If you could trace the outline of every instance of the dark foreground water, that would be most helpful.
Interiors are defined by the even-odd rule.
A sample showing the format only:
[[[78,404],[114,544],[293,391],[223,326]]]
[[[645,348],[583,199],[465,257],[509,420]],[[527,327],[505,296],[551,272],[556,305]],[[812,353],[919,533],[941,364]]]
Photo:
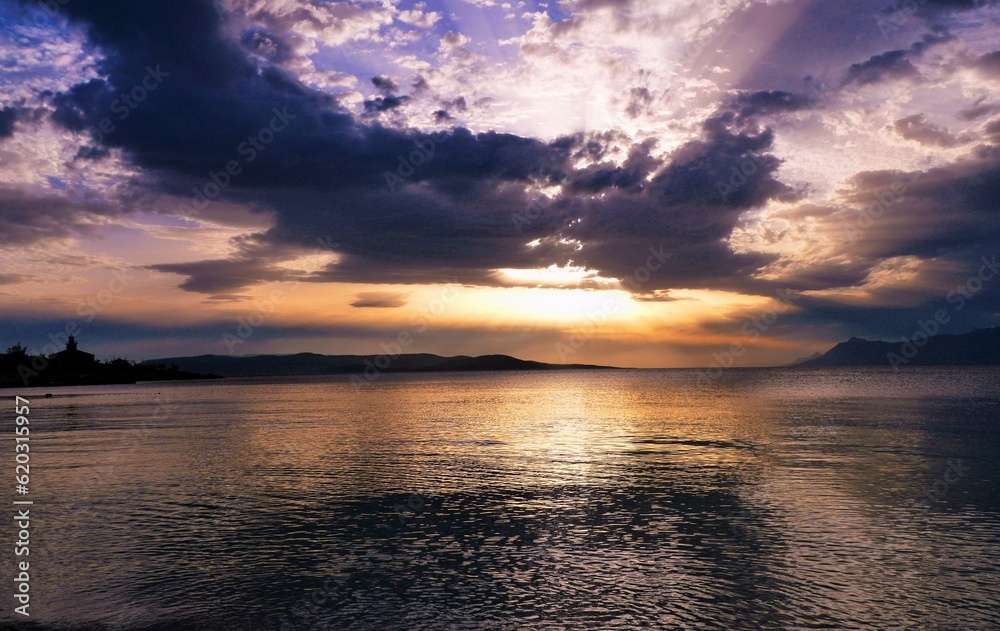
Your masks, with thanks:
[[[808,629],[1000,629],[1000,374],[998,369],[846,369],[795,371],[731,370],[710,387],[699,387],[689,371],[507,373],[385,376],[360,392],[339,377],[56,388],[51,399],[24,390],[31,401],[31,620],[53,629]],[[13,622],[14,529],[5,511],[2,518],[2,626]],[[13,478],[13,400],[4,399],[2,448]]]

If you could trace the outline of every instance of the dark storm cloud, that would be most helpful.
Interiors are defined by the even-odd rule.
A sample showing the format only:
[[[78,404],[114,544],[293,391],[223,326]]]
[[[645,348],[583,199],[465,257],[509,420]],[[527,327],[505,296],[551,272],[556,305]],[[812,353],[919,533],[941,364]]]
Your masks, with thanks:
[[[250,52],[274,63],[282,63],[288,61],[294,57],[292,49],[285,41],[275,34],[259,29],[252,29],[243,33],[240,38],[240,43]]]
[[[914,172],[881,171],[860,173],[852,179],[852,188],[843,198],[846,203],[857,208],[879,205],[884,211],[871,226],[861,232],[861,237],[851,250],[855,255],[875,259],[912,255],[923,259],[941,257],[961,257],[963,252],[988,248],[991,244],[1000,243],[1000,224],[997,220],[1000,209],[996,200],[1000,198],[1000,152],[995,148],[983,150],[982,159],[963,161],[946,167]]]
[[[93,80],[56,96],[56,121],[72,130],[94,129],[101,119],[111,113],[114,100],[141,83],[150,65],[167,74],[162,83],[124,117],[111,115],[117,129],[103,138],[105,144],[122,148],[135,164],[146,168],[166,186],[180,175],[204,179],[234,158],[243,159],[237,149],[272,120],[276,110],[294,117],[267,148],[244,162],[239,181],[233,183],[233,191],[251,182],[260,188],[296,186],[326,191],[343,186],[377,189],[385,186],[384,171],[397,167],[397,157],[414,151],[414,143],[430,142],[429,135],[361,124],[326,95],[308,89],[276,67],[253,64],[239,46],[225,39],[219,32],[218,16],[207,3],[188,0],[166,4],[78,1],[63,7],[72,17],[90,24],[89,35],[106,53],[102,66],[109,80]],[[459,129],[440,145],[432,163],[418,172],[413,180],[481,177],[524,178],[549,166],[558,170],[560,150],[538,141],[497,133],[475,135]]]
[[[407,305],[407,298],[406,294],[395,293],[391,292],[362,292],[356,295],[356,299],[350,306],[357,308],[398,308]]]
[[[18,115],[17,109],[13,107],[6,107],[0,110],[0,138],[5,138],[13,135],[15,125]]]
[[[984,129],[984,133],[991,139],[994,144],[1000,145],[1000,119],[996,119],[987,123]]]
[[[384,97],[377,97],[373,99],[364,101],[364,108],[366,112],[373,113],[388,111],[399,107],[403,105],[409,100],[409,96],[403,96],[389,95]]]
[[[628,100],[628,104],[626,107],[626,113],[631,118],[636,118],[645,114],[648,112],[653,102],[653,96],[649,89],[645,87],[639,87],[630,89]]]
[[[924,0],[924,4],[934,7],[963,10],[976,8],[980,5],[983,4],[981,0],[977,1],[978,0]]]
[[[16,284],[29,279],[30,277],[22,274],[10,273],[0,273],[0,285]]]
[[[993,103],[984,103],[985,98],[980,98],[969,108],[959,112],[959,118],[968,121],[974,120],[993,113],[994,112],[1000,110],[1000,105]]]
[[[739,117],[731,111],[725,111],[704,122],[704,138],[688,143],[675,152],[669,165],[651,181],[654,187],[662,193],[664,201],[671,205],[692,205],[697,204],[724,209],[729,214],[762,205],[770,199],[791,199],[794,192],[774,177],[781,161],[766,152],[773,147],[774,131],[769,128],[757,133],[730,129]]]
[[[101,160],[110,155],[110,151],[106,147],[80,146],[75,156],[76,159],[87,160]]]
[[[229,259],[209,260],[185,263],[151,265],[150,269],[162,272],[183,275],[189,277],[178,286],[189,291],[210,294],[214,294],[216,299],[250,287],[261,282],[286,280],[289,278],[288,271],[275,268],[269,261],[262,260],[233,258]]]
[[[748,121],[756,117],[785,112],[791,112],[809,108],[815,105],[815,99],[807,95],[793,93],[781,90],[742,92],[733,100],[733,106],[736,111],[738,122]]]
[[[912,335],[918,321],[942,306],[953,309],[949,332],[964,332],[974,327],[995,326],[1000,302],[1000,284],[987,282],[973,300],[965,300],[960,311],[947,302],[947,295],[983,266],[983,257],[990,261],[1000,254],[1000,132],[1000,119],[994,136],[987,124],[984,137],[995,144],[981,144],[971,155],[946,166],[920,171],[868,171],[855,174],[838,196],[838,205],[830,207],[803,206],[787,210],[777,216],[809,216],[828,229],[840,246],[829,262],[817,261],[781,273],[778,286],[800,291],[866,287],[872,272],[882,270],[887,261],[905,261],[916,265],[917,274],[893,279],[886,286],[872,288],[867,300],[852,303],[838,294],[824,296],[803,294],[796,303],[797,310],[782,316],[782,322],[792,327],[821,326],[844,335],[866,335],[884,338]]]
[[[422,93],[429,89],[429,85],[427,81],[424,77],[418,75],[413,81],[411,85],[413,92],[418,93]]]
[[[946,147],[954,146],[958,141],[947,130],[926,121],[923,114],[918,114],[896,120],[893,127],[903,138],[927,145]]]
[[[680,299],[671,296],[668,291],[661,291],[655,291],[644,294],[640,293],[633,296],[633,300],[641,302],[672,302]]]
[[[215,294],[204,298],[205,302],[214,303],[232,303],[245,302],[253,299],[253,297],[248,295],[234,294]]]
[[[771,130],[755,133],[730,128],[737,115],[727,111],[705,122],[703,136],[682,146],[672,154],[664,167],[649,159],[644,146],[636,147],[622,166],[598,171],[586,170],[571,175],[566,182],[567,186],[601,191],[601,197],[577,195],[553,204],[551,215],[563,218],[560,236],[587,244],[581,251],[573,253],[573,261],[621,278],[632,275],[650,255],[650,248],[670,255],[643,288],[647,290],[681,287],[722,288],[753,292],[761,287],[749,277],[776,257],[764,254],[734,254],[725,242],[745,210],[762,205],[770,199],[794,200],[797,194],[774,177],[780,161],[766,153],[774,143]],[[532,236],[543,237],[547,231],[541,230]]]
[[[104,51],[101,69],[108,81],[95,79],[54,97],[55,121],[72,130],[89,129],[99,138],[98,125],[107,118],[115,125],[114,133],[102,135],[106,146],[119,147],[140,167],[204,177],[235,156],[239,144],[268,124],[274,110],[291,107],[317,118],[328,99],[308,91],[275,67],[266,65],[259,69],[239,44],[219,37],[219,17],[209,3],[186,0],[174,3],[91,2],[84,0],[61,7],[72,19],[87,23],[90,40]],[[247,169],[264,178],[274,163],[263,158]],[[163,81],[153,90],[148,77],[152,69]]]
[[[856,334],[885,340],[913,335],[919,321],[927,321],[937,309],[945,308],[951,318],[943,332],[960,333],[975,328],[996,326],[996,315],[1000,309],[1000,284],[995,280],[985,281],[970,299],[962,295],[970,290],[966,284],[988,262],[995,264],[1000,255],[1000,151],[996,146],[983,145],[970,157],[945,167],[919,171],[865,171],[854,176],[840,198],[844,206],[829,213],[803,210],[823,219],[835,231],[859,230],[854,239],[845,241],[846,262],[815,265],[781,277],[781,284],[795,290],[817,290],[864,286],[870,273],[886,261],[902,257],[921,262],[919,275],[871,291],[871,297],[863,302],[846,302],[837,296],[800,295],[795,310],[781,316],[782,323],[793,328],[819,327],[834,340]],[[858,223],[858,210],[868,209],[873,221],[861,227]]]
[[[847,304],[834,300],[803,294],[799,295],[795,303],[798,309],[782,313],[771,334],[786,330],[799,339],[825,340],[833,344],[855,336],[871,339],[898,340],[903,336],[912,339],[914,332],[921,330],[918,323],[932,320],[937,310],[944,309],[950,320],[940,328],[943,334],[965,333],[976,328],[991,328],[996,326],[996,314],[1000,309],[1000,294],[992,284],[986,284],[984,290],[965,303],[962,310],[955,310],[956,304],[947,300],[947,292],[954,290],[954,285],[940,293],[934,294],[923,304],[907,307],[882,305],[872,301],[862,304]],[[978,269],[980,265],[972,261],[960,274],[962,282]]]
[[[304,272],[278,266],[282,263],[291,260],[306,251],[301,248],[289,247],[272,243],[262,234],[244,235],[230,241],[237,249],[229,258],[177,263],[149,265],[148,269],[188,277],[178,286],[184,290],[211,295],[210,299],[217,301],[230,301],[237,297],[239,292],[259,283],[275,281],[299,281],[308,275]]]
[[[380,75],[371,78],[371,83],[380,91],[387,95],[396,92],[398,88],[397,84],[390,78],[384,75]]]
[[[93,79],[87,82],[75,85],[67,92],[55,94],[52,99],[54,110],[52,120],[69,130],[80,132],[88,129],[90,125],[90,116],[112,96],[112,88],[103,79]]]
[[[985,76],[996,79],[1000,79],[1000,51],[995,51],[981,56],[975,61],[974,66]]]
[[[894,50],[874,56],[864,62],[854,64],[848,69],[843,85],[854,83],[865,85],[874,83],[889,79],[911,78],[920,75],[909,59],[909,53],[905,50]]]
[[[230,259],[154,266],[156,270],[186,275],[182,289],[224,296],[277,277],[281,250],[288,259],[328,237],[337,242],[338,262],[302,280],[407,283],[454,281],[501,284],[493,269],[563,266],[569,261],[618,277],[633,273],[656,249],[664,269],[647,282],[642,291],[674,287],[723,287],[749,291],[758,284],[748,278],[775,257],[768,255],[735,255],[725,242],[744,211],[774,199],[794,199],[794,193],[775,178],[780,162],[770,154],[774,132],[740,129],[747,116],[805,106],[797,97],[779,93],[753,94],[706,122],[701,135],[664,160],[650,156],[651,145],[634,146],[624,164],[614,166],[604,157],[618,139],[575,136],[548,142],[496,132],[474,133],[461,127],[437,136],[361,123],[328,96],[308,89],[277,67],[249,55],[246,46],[258,51],[263,33],[236,43],[221,35],[218,15],[208,3],[188,0],[169,3],[75,0],[62,8],[73,20],[86,24],[91,41],[102,49],[105,80],[93,80],[53,97],[55,120],[71,130],[91,130],[113,110],[115,102],[142,82],[152,66],[167,76],[105,134],[102,146],[120,148],[160,190],[184,197],[235,158],[242,168],[221,197],[273,211],[277,225],[261,238],[270,249],[268,255],[241,254]],[[567,192],[525,223],[515,221],[533,201],[527,187],[559,183]],[[251,161],[239,151],[247,139],[266,127],[280,111],[289,121]],[[391,95],[371,100],[374,111],[391,108]],[[576,171],[570,166],[581,153],[595,163]],[[532,249],[525,244],[536,238],[542,242]],[[464,98],[451,104],[461,111]]]
[[[957,11],[976,10],[997,4],[996,0],[925,0],[919,3],[925,5],[927,9],[934,10]]]
[[[570,193],[596,193],[608,188],[626,189],[635,192],[641,191],[644,185],[645,178],[661,166],[658,160],[650,157],[650,151],[654,143],[649,141],[630,148],[628,157],[620,166],[605,162],[596,162],[585,168],[576,171],[563,182],[564,190]],[[589,152],[597,153],[592,145],[578,155],[585,155]]]
[[[859,78],[874,79],[883,75],[877,65],[893,59],[877,60],[867,67],[868,62],[895,48],[914,54],[948,35],[941,25],[957,32],[963,31],[980,16],[928,6],[925,0],[837,0],[837,2],[768,2],[750,3],[746,10],[733,16],[704,47],[709,53],[703,67],[726,66],[726,59],[743,56],[747,33],[767,33],[777,38],[760,48],[754,47],[756,58],[734,87],[752,90],[800,90],[802,78],[810,76],[834,85],[841,82],[843,72],[854,64]],[[920,41],[915,49],[889,43],[924,29],[929,31],[929,41]],[[912,57],[896,61],[899,66],[887,70],[918,78],[908,67],[915,65]]]
[[[467,111],[468,107],[466,99],[463,97],[459,97],[455,99],[450,101],[445,101],[444,104],[447,108],[455,110],[461,112]]]
[[[982,147],[977,156],[942,168],[911,172],[889,171],[862,172],[853,177],[840,196],[841,208],[819,215],[826,226],[843,236],[840,253],[829,263],[813,264],[782,276],[780,283],[792,290],[821,290],[864,286],[872,272],[889,259],[919,261],[919,275],[873,290],[873,296],[862,305],[845,304],[839,297],[804,296],[797,305],[801,310],[792,317],[796,323],[835,323],[856,334],[882,335],[912,333],[898,328],[926,315],[927,304],[943,300],[947,293],[966,278],[967,270],[978,270],[983,258],[1000,254],[1000,206],[1000,151],[995,147]],[[1000,299],[1000,285],[995,285],[967,304],[955,331],[963,331],[972,326],[981,326],[993,319]],[[872,221],[859,223],[859,211],[866,212]]]
[[[40,196],[16,189],[0,187],[0,242],[6,246],[29,245],[52,239],[62,239],[91,233],[94,226],[100,219],[114,216],[120,212],[104,203],[83,197],[70,198],[51,196]]]
[[[642,290],[686,286],[744,288],[758,286],[746,278],[775,258],[769,255],[735,255],[725,243],[743,211],[772,198],[794,199],[795,194],[773,177],[780,161],[765,153],[774,138],[770,132],[752,134],[729,130],[730,113],[706,123],[704,138],[682,146],[665,165],[649,156],[650,144],[636,146],[621,166],[601,162],[560,176],[565,195],[536,206],[521,188],[505,186],[502,179],[461,178],[461,189],[429,179],[430,188],[407,188],[394,192],[357,191],[339,203],[369,209],[365,216],[311,213],[318,200],[301,199],[286,207],[270,236],[280,242],[306,242],[318,234],[350,235],[338,249],[343,258],[307,280],[404,283],[453,282],[500,285],[507,284],[493,272],[499,268],[532,268],[566,264],[567,260],[618,278],[633,274],[655,250],[663,259],[656,265],[663,270],[645,282]],[[582,135],[560,141],[565,155],[604,155],[599,145],[614,138]],[[535,238],[541,242],[533,248],[525,244]],[[437,151],[450,150],[447,141]],[[505,164],[522,164],[514,157]]]
[[[876,259],[860,258],[846,263],[842,261],[830,262],[822,262],[811,265],[807,268],[799,270],[792,274],[786,274],[782,276],[781,285],[789,289],[800,291],[808,291],[825,290],[835,288],[852,287],[861,285],[878,263]]]
[[[850,336],[864,336],[876,339],[898,339],[903,336],[911,337],[919,328],[918,322],[931,320],[938,309],[944,309],[950,321],[940,327],[943,333],[963,333],[973,329],[995,327],[1000,306],[1000,284],[996,275],[986,264],[996,265],[1000,259],[1000,249],[996,242],[989,243],[984,240],[983,246],[951,251],[949,255],[940,259],[948,263],[948,269],[876,293],[864,302],[846,303],[836,297],[799,294],[795,303],[798,309],[781,315],[781,324],[801,331],[802,327],[814,327],[831,341],[838,341]],[[902,304],[886,299],[892,293],[902,294],[910,291],[910,299]],[[977,278],[970,289],[969,283],[972,278]],[[988,279],[977,284],[982,277]]]
[[[849,67],[843,80],[842,87],[851,84],[866,85],[889,80],[910,79],[920,78],[920,74],[910,60],[918,58],[931,47],[952,40],[953,36],[946,30],[939,26],[934,26],[931,33],[925,35],[908,49],[894,50],[875,55],[863,62],[853,64]]]
[[[303,280],[317,282],[339,282],[381,284],[415,284],[452,283],[476,285],[501,285],[491,277],[490,263],[480,263],[464,260],[459,263],[452,261],[438,261],[420,260],[418,265],[405,266],[396,261],[387,263],[363,255],[345,254],[340,257],[338,263],[311,275]]]

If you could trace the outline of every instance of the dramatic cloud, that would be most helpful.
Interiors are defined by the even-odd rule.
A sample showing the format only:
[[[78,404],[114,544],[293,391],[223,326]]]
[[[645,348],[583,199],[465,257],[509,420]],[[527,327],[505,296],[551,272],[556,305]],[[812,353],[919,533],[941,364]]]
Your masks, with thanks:
[[[765,116],[776,113],[787,112],[792,112],[808,108],[816,102],[814,97],[778,90],[741,93],[734,101],[734,107],[737,113],[737,118],[741,123],[759,116]]]
[[[350,305],[357,308],[398,308],[407,304],[406,294],[387,292],[361,292],[357,296],[355,301]]]
[[[919,73],[910,61],[908,52],[903,50],[895,50],[874,56],[865,62],[854,64],[848,69],[845,79],[845,84],[853,82],[862,85],[870,84],[889,79],[916,77]]]
[[[364,101],[364,107],[367,112],[385,112],[400,107],[410,98],[406,96],[400,96],[390,95],[385,97],[377,97],[374,99]]]
[[[0,242],[5,246],[25,246],[49,240],[65,239],[93,232],[99,226],[120,212],[120,211],[97,200],[88,200],[85,196],[73,198],[68,196],[38,195],[27,191],[0,187]]]
[[[264,281],[287,279],[286,273],[269,265],[265,261],[250,259],[227,259],[175,264],[164,264],[151,266],[152,269],[163,272],[185,275],[190,277],[179,286],[183,289],[201,293],[214,294],[215,300],[222,296],[233,296],[225,292],[233,292]]]
[[[994,79],[1000,79],[1000,51],[995,51],[990,53],[983,55],[976,60],[975,67],[981,71],[984,75]]]
[[[382,76],[371,77],[372,84],[378,89],[386,94],[389,94],[397,91],[399,86],[388,77]]]
[[[592,293],[621,292],[630,303],[634,319],[656,330],[729,331],[744,311],[782,289],[802,293],[801,301],[783,323],[809,337],[864,333],[931,302],[997,241],[999,55],[990,36],[996,3],[927,1],[909,13],[869,0],[831,3],[587,1],[558,5],[427,4],[254,0],[137,3],[127,0],[71,0],[46,29],[13,29],[31,40],[0,45],[17,72],[3,79],[7,97],[0,104],[0,244],[5,248],[56,243],[98,251],[106,247],[172,290],[172,299],[231,315],[271,286],[296,281],[339,307],[338,318],[392,318],[418,305],[417,295],[429,287],[458,285],[484,292],[535,290]],[[985,320],[996,290],[988,288],[963,317]],[[0,278],[6,292],[34,272]],[[480,318],[477,305],[464,305],[463,318]],[[127,308],[148,309],[145,294]],[[704,305],[726,305],[723,318]]]
[[[0,138],[8,137],[12,135],[14,131],[14,124],[17,118],[17,112],[16,108],[11,107],[0,109]]]
[[[28,277],[24,275],[20,274],[15,274],[5,273],[0,275],[0,285],[16,284],[23,281],[28,279]]]
[[[895,124],[895,129],[903,138],[930,145],[949,147],[956,144],[956,139],[945,130],[926,121],[922,113],[897,120]]]

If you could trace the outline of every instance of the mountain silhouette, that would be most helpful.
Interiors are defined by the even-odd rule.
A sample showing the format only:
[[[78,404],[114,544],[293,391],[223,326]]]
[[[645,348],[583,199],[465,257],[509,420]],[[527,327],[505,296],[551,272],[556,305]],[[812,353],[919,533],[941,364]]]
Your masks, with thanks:
[[[964,334],[927,336],[918,334],[915,339],[903,342],[872,341],[854,337],[838,344],[819,357],[795,365],[795,367],[858,366],[890,366],[894,367],[939,365],[948,366],[1000,365],[1000,327],[979,329]]]

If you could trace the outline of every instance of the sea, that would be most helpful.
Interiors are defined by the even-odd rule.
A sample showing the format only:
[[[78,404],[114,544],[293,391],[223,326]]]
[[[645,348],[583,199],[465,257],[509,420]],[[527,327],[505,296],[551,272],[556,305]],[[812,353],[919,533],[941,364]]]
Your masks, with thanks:
[[[1000,621],[1000,368],[928,368],[728,369],[706,384],[691,370],[630,370],[385,374],[369,385],[357,386],[342,375],[5,390],[0,426],[9,507],[0,513],[1,628],[66,630],[553,629],[999,629]],[[25,494],[15,492],[15,394],[29,400],[30,483]],[[12,517],[29,508],[30,554],[15,556],[20,531]],[[28,584],[29,618],[15,612],[21,582]],[[29,581],[16,581],[23,561],[29,562]]]

